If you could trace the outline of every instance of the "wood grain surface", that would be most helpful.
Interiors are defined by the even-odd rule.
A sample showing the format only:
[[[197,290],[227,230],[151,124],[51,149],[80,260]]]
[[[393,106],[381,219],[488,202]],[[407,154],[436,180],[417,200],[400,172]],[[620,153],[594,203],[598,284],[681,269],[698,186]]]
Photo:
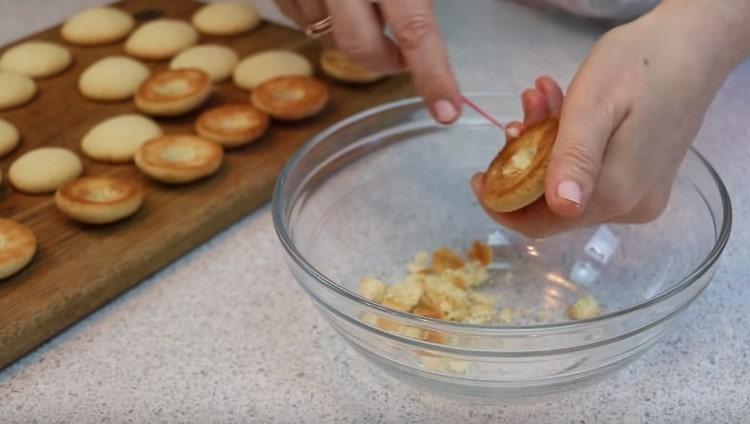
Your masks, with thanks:
[[[65,146],[78,152],[84,160],[85,174],[117,176],[141,183],[145,190],[145,206],[133,217],[120,223],[103,227],[86,226],[70,221],[55,208],[51,195],[26,195],[17,191],[5,180],[0,188],[0,216],[18,221],[30,227],[39,239],[39,249],[31,264],[19,274],[0,282],[0,368],[4,367],[218,232],[269,200],[276,179],[287,159],[309,138],[342,118],[379,104],[412,95],[407,76],[392,77],[375,84],[361,87],[341,84],[319,75],[331,88],[331,103],[321,116],[295,124],[273,122],[270,131],[259,141],[241,149],[228,151],[219,174],[192,185],[172,187],[149,181],[132,165],[108,165],[89,160],[82,155],[79,144],[82,137],[91,127],[106,118],[135,110],[132,101],[102,103],[86,100],[77,90],[77,79],[87,66],[106,55],[125,54],[120,44],[89,48],[70,46],[74,56],[74,64],[62,74],[38,82],[39,92],[32,102],[16,109],[0,111],[0,116],[15,125],[22,134],[21,144],[14,152],[0,161],[0,166],[5,175],[13,160],[32,148],[43,146]],[[301,53],[317,64],[320,46],[297,32],[265,22],[250,34],[229,38],[203,37],[202,42],[215,42],[231,46],[242,56],[271,48],[289,49]],[[188,19],[201,4],[190,0],[127,0],[116,4],[142,21],[161,16]],[[201,109],[231,101],[247,101],[247,93],[228,82],[218,85],[208,103]],[[183,117],[158,120],[165,133],[191,131],[193,122],[200,111]],[[58,26],[26,38],[61,42]],[[166,62],[150,62],[151,69],[165,68]]]

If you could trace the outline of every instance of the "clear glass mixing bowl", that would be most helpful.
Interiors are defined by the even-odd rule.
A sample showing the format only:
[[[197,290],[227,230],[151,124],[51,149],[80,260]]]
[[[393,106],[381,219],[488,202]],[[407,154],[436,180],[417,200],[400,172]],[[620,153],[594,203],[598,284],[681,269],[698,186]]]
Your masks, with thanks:
[[[708,286],[731,229],[731,206],[726,189],[712,167],[695,150],[690,150],[678,174],[668,207],[660,219],[645,225],[608,224],[533,241],[498,225],[485,215],[469,188],[469,179],[475,172],[484,170],[503,144],[503,135],[479,116],[468,111],[454,126],[441,126],[433,122],[419,99],[408,99],[375,108],[345,120],[316,136],[289,161],[279,180],[274,194],[273,219],[292,273],[331,325],[357,350],[396,377],[446,393],[499,398],[526,397],[553,393],[582,385],[615,370],[633,360],[673,326],[676,318]],[[474,325],[437,321],[394,311],[362,298],[357,291],[362,276],[373,276],[389,282],[399,281],[416,252],[447,246],[462,252],[476,238],[490,244],[495,249],[488,292],[503,295],[498,308],[511,307],[520,313],[510,325]],[[505,122],[522,116],[517,96],[486,94],[471,97]],[[592,294],[602,303],[605,314],[599,318],[570,322],[565,311],[582,294]]]

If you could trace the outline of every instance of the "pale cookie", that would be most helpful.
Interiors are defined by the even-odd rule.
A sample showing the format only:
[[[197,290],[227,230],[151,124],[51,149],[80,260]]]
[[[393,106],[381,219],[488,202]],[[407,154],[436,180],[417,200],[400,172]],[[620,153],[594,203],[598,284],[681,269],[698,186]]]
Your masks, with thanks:
[[[112,43],[121,39],[128,35],[133,29],[135,25],[135,20],[131,15],[119,9],[112,7],[96,7],[91,9],[85,10],[71,17],[61,28],[61,36],[66,41],[75,44],[89,46],[100,45]]]
[[[192,134],[173,134],[162,136],[144,143],[137,151],[135,157],[135,163],[142,172],[154,179],[165,183],[178,184],[191,182],[215,173],[219,168],[223,160],[223,150],[219,145]]]
[[[292,76],[278,78],[267,82],[254,89],[251,93],[251,103],[258,109],[279,120],[294,121],[305,119],[321,112],[328,102],[329,98],[328,90],[325,84],[312,77]]]
[[[220,82],[228,79],[231,75],[239,60],[237,53],[229,47],[213,44],[205,44],[186,49],[173,58],[169,65],[170,69],[183,69],[190,68],[202,70],[207,73],[214,82]]]
[[[183,20],[162,18],[145,23],[135,30],[125,42],[125,51],[129,54],[139,58],[153,60],[164,60],[172,57],[181,51],[196,44],[199,38],[198,34],[192,26]]]
[[[214,108],[205,112],[196,120],[195,127],[197,133],[207,139],[229,148],[242,146],[257,139],[265,133],[269,126],[269,119],[267,115],[246,104],[231,104]]]
[[[268,50],[263,52],[248,56],[241,61],[234,70],[233,77],[234,83],[241,88],[249,90],[254,88],[265,82],[278,77],[285,76],[310,76],[313,72],[313,68],[306,58],[294,52],[282,50]]]
[[[123,56],[110,56],[97,61],[86,69],[79,78],[78,87],[82,94],[89,99],[103,101],[114,101],[127,99],[133,96],[141,84],[150,76],[151,72],[148,67],[136,60]]]
[[[557,134],[558,122],[557,118],[549,118],[544,121],[530,126],[523,131],[519,138],[506,144],[490,165],[484,175],[480,196],[483,206],[490,210],[503,213],[518,210],[532,203],[544,195],[545,185],[545,175],[551,152]]]
[[[66,47],[56,43],[40,41],[28,41],[17,45],[7,50],[0,58],[0,70],[22,74],[34,78],[45,78],[60,73],[69,67],[72,62],[72,55]]]
[[[181,69],[179,70],[164,70],[156,73],[139,87],[135,95],[135,105],[141,111],[152,116],[178,116],[186,113],[200,106],[211,94],[212,84],[208,74],[196,69]]]
[[[83,171],[83,166],[81,160],[73,151],[58,147],[42,147],[30,151],[17,158],[12,164],[8,173],[9,180],[18,190],[32,194],[48,193],[53,192],[62,184],[78,177]]]
[[[136,151],[141,144],[162,134],[160,127],[152,119],[136,114],[125,114],[110,118],[93,127],[83,138],[81,142],[81,148],[86,156],[99,161],[119,163],[132,161]]]
[[[143,192],[136,184],[120,179],[109,177],[83,177],[66,183],[59,187],[55,195],[55,202],[59,210],[72,219],[81,222],[91,224],[106,224],[121,220],[134,214],[140,207],[143,201]]]
[[[0,110],[13,108],[24,104],[30,101],[35,95],[37,91],[36,83],[30,77],[16,73],[0,71]]]
[[[4,119],[0,118],[0,158],[11,152],[18,144],[20,139],[20,135],[16,127]]]
[[[257,26],[260,22],[260,17],[256,10],[246,4],[238,2],[217,2],[203,7],[194,14],[192,20],[193,25],[201,32],[208,35],[219,36],[229,36],[241,34],[251,30]]]
[[[26,266],[32,260],[37,248],[37,241],[35,236],[31,230],[26,226],[11,220],[0,218],[0,279],[4,279],[18,272]]]
[[[320,61],[321,69],[329,76],[337,80],[350,83],[363,84],[374,82],[382,79],[385,75],[371,71],[363,66],[352,61],[342,53],[334,49],[325,49],[321,55]]]

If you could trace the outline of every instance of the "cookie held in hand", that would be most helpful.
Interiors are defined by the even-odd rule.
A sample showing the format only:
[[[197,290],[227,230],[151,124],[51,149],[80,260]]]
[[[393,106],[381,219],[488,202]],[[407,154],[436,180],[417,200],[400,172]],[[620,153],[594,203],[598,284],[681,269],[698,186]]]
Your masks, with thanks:
[[[511,212],[529,205],[544,195],[545,187],[545,175],[551,152],[557,135],[558,120],[555,116],[526,128],[518,139],[508,142],[492,162],[484,175],[480,199],[486,208],[496,212]]]

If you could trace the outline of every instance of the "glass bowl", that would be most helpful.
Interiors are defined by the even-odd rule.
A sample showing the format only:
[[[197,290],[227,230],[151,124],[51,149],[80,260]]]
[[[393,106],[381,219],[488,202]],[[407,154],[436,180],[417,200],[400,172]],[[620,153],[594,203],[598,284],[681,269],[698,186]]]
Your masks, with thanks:
[[[714,169],[694,150],[690,150],[678,173],[666,212],[653,223],[634,225],[607,224],[533,241],[490,220],[479,206],[469,186],[470,176],[485,169],[504,143],[502,134],[478,115],[468,111],[456,124],[447,127],[434,123],[419,99],[408,99],[378,107],[346,119],[314,137],[287,163],[274,192],[273,220],[293,275],[331,325],[358,351],[398,378],[444,393],[473,397],[520,398],[551,394],[591,382],[626,365],[641,354],[673,326],[678,316],[702,291],[714,276],[716,263],[728,239],[731,225],[731,209],[727,191]],[[400,281],[416,252],[447,246],[462,252],[476,239],[491,245],[495,255],[486,292],[503,295],[498,307],[515,311],[507,324],[475,325],[440,321],[391,310],[359,295],[359,280],[367,275],[389,282]],[[521,117],[518,96],[480,93],[470,97],[504,122]],[[585,293],[599,300],[605,313],[597,318],[575,321],[568,319],[567,308]]]

